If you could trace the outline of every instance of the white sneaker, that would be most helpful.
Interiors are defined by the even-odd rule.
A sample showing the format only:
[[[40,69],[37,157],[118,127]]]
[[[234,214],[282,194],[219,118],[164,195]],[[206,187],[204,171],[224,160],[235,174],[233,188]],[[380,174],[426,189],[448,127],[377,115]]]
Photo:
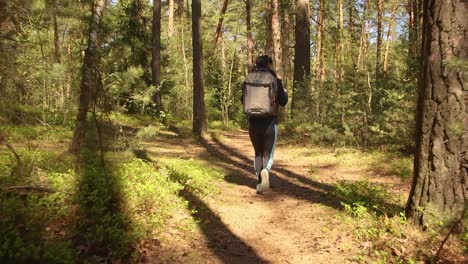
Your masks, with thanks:
[[[261,184],[262,190],[268,190],[270,186],[269,185],[269,173],[267,169],[263,169],[260,173],[261,177]]]

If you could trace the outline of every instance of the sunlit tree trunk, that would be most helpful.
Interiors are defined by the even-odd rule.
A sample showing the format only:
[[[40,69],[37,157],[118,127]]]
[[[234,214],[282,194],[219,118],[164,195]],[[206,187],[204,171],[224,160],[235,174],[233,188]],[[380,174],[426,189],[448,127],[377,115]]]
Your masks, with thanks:
[[[378,81],[380,76],[381,70],[381,56],[382,36],[382,0],[377,0],[377,29],[376,58],[376,80]]]
[[[273,39],[274,61],[274,66],[278,77],[281,78],[283,77],[283,66],[282,62],[283,62],[282,58],[283,56],[282,52],[281,37],[281,28],[279,12],[279,7],[278,0],[272,0],[272,19],[271,19]]]
[[[193,58],[193,134],[198,137],[202,137],[205,135],[207,127],[206,123],[205,108],[204,97],[203,74],[203,51],[202,42],[201,19],[201,0],[192,0],[192,36]]]
[[[385,47],[384,56],[384,61],[383,70],[385,74],[387,71],[388,56],[389,50],[390,38],[392,35],[393,26],[395,19],[395,15],[397,7],[397,1],[395,0],[393,2],[390,20],[389,19],[389,24],[387,34]]]
[[[422,54],[422,65],[419,86],[419,93],[417,123],[417,146],[414,164],[414,176],[406,211],[407,215],[418,225],[423,227],[444,219],[460,218],[462,213],[466,212],[468,183],[468,126],[467,103],[468,99],[467,82],[462,76],[464,72],[463,67],[456,64],[468,60],[466,31],[468,27],[468,21],[466,17],[468,7],[465,2],[456,0],[424,0],[424,28]]]
[[[356,69],[362,69],[361,64],[363,60],[363,55],[365,48],[365,47],[367,40],[367,18],[368,8],[367,8],[369,0],[363,0],[363,13],[361,21],[361,26],[360,41],[358,51],[356,66]]]
[[[152,69],[152,84],[156,89],[152,97],[152,101],[156,106],[156,110],[159,112],[163,110],[162,104],[160,87],[161,85],[161,45],[160,41],[161,29],[161,0],[153,0],[153,9],[152,32],[152,61],[151,65]]]
[[[169,40],[173,35],[174,29],[174,0],[168,0],[168,36]],[[154,1],[153,4],[154,6]]]
[[[325,0],[318,0],[318,8],[316,29],[317,33],[316,46],[315,68],[314,72],[316,80],[319,80],[320,83],[324,80],[324,51],[323,47],[324,47],[323,43],[324,31],[324,20],[323,1]],[[319,89],[321,86],[319,83]]]
[[[305,110],[305,99],[308,98],[308,84],[310,73],[310,42],[309,1],[307,0],[297,0],[296,5],[296,15],[295,38],[294,76],[293,85],[293,93],[291,105],[292,109],[292,117],[296,119],[296,115],[300,109]]]
[[[228,0],[223,0],[221,8],[220,15],[218,21],[218,23],[215,34],[214,35],[214,43],[217,44],[219,38],[222,34],[222,30],[224,18],[228,5]]]
[[[85,138],[87,117],[91,95],[94,94],[93,89],[95,89],[97,80],[96,75],[97,75],[96,71],[99,63],[98,42],[100,36],[100,32],[102,17],[106,2],[105,0],[95,0],[93,5],[88,40],[88,46],[86,50],[83,62],[81,83],[80,84],[80,92],[79,105],[73,137],[69,151],[75,154],[79,154],[84,140]]]

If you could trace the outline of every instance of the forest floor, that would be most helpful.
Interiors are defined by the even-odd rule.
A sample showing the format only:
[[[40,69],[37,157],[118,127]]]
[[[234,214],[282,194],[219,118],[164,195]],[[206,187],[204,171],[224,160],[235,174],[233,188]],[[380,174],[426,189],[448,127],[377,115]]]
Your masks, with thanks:
[[[256,193],[256,178],[253,171],[253,150],[247,131],[240,129],[212,129],[204,139],[194,140],[187,125],[180,124],[171,131],[149,119],[143,122],[121,116],[113,118],[113,122],[102,126],[103,142],[91,134],[86,151],[81,154],[82,166],[79,171],[73,171],[75,157],[66,153],[72,131],[66,126],[2,125],[0,130],[21,156],[21,165],[8,148],[0,149],[0,232],[0,263],[190,263],[463,263],[467,263],[466,250],[467,233],[462,231],[450,237],[438,257],[435,256],[448,230],[443,223],[422,233],[406,219],[403,212],[410,188],[412,159],[401,154],[382,151],[369,151],[340,147],[321,147],[303,143],[306,139],[280,131],[270,181],[271,189],[261,194]],[[52,191],[14,189],[23,185],[42,186]]]
[[[410,181],[381,170],[382,166],[373,166],[373,159],[363,155],[361,160],[357,153],[335,149],[287,144],[280,136],[275,152],[275,161],[270,177],[271,190],[260,195],[255,192],[256,180],[253,171],[253,150],[246,130],[216,132],[197,144],[168,137],[155,141],[143,143],[150,158],[156,160],[164,156],[171,155],[186,159],[202,159],[224,171],[222,179],[216,183],[220,191],[218,195],[201,198],[191,194],[185,195],[198,225],[190,237],[181,237],[177,239],[171,234],[165,242],[147,251],[146,259],[147,263],[416,263],[412,257],[417,255],[418,247],[410,244],[424,243],[424,239],[412,227],[399,225],[402,215],[397,215],[390,219],[386,216],[363,217],[369,213],[365,208],[363,213],[359,213],[359,207],[346,210],[336,194],[336,186],[341,182],[369,182],[371,186],[386,186],[385,190],[376,187],[374,194],[378,196],[380,191],[392,195],[391,200],[379,202],[397,203],[390,206],[401,213],[410,188]],[[383,156],[380,162],[388,165],[392,161]],[[360,195],[372,195],[372,192]],[[462,262],[468,259],[458,258]]]

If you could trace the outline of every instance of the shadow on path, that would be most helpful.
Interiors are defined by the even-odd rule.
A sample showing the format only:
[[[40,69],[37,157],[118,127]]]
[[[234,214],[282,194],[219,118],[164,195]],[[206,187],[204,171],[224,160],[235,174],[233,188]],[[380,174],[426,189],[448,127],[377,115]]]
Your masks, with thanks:
[[[331,185],[318,182],[305,177],[283,167],[275,166],[272,172],[277,172],[282,176],[292,178],[308,186],[306,187],[297,185],[281,177],[271,177],[270,182],[273,188],[279,192],[288,195],[293,196],[316,203],[320,203],[336,209],[342,209],[341,200],[334,195],[336,188]],[[215,144],[215,146],[210,145],[207,141],[202,142],[202,145],[211,153],[219,158],[223,159],[223,162],[235,165],[250,174],[253,174],[253,167],[247,166],[246,164],[251,164],[252,160],[237,152],[235,149],[228,146],[212,135],[212,139]],[[403,210],[401,206],[381,200],[377,202],[384,210],[372,207],[368,208],[373,211],[374,211],[378,214],[386,214],[390,216],[394,215]],[[227,181],[242,185],[245,180],[240,179],[240,175],[235,175],[239,177],[226,178]],[[360,199],[364,201],[369,200],[375,200],[374,197],[366,197],[364,194]],[[235,157],[241,160],[244,164],[238,162],[228,157]],[[222,149],[227,155],[219,151],[218,149]],[[251,186],[255,187],[255,182]]]
[[[294,197],[314,203],[319,203],[337,209],[342,209],[342,208],[338,199],[330,194],[333,189],[333,187],[327,184],[319,183],[284,169],[279,170],[282,174],[291,175],[295,178],[308,183],[312,188],[295,184],[281,177],[271,177],[270,182],[273,191],[277,194],[283,194]],[[222,167],[231,171],[233,170],[229,165],[235,166],[235,174],[225,178],[226,181],[236,184],[248,186],[255,190],[256,181],[254,178],[253,167],[245,164],[251,164],[251,160],[244,156],[238,153],[233,149],[226,146],[219,141],[214,139],[214,145],[210,144],[206,139],[201,139],[200,143],[207,151],[210,154],[223,162]],[[234,156],[244,161],[242,163],[229,157]],[[225,153],[221,152],[219,149],[225,150]],[[247,175],[253,175],[250,177]]]
[[[179,195],[187,201],[188,201],[190,209],[192,209],[192,216],[196,219],[201,230],[207,239],[208,241],[208,246],[219,258],[222,262],[227,264],[246,263],[270,263],[257,254],[254,249],[247,244],[230,230],[223,222],[221,218],[201,199],[186,185]],[[174,170],[170,170],[170,178],[175,181],[179,181],[189,176]]]

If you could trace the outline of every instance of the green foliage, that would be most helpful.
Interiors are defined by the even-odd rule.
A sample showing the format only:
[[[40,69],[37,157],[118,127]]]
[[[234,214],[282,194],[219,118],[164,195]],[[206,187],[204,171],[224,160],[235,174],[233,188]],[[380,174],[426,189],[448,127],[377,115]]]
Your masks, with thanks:
[[[21,151],[24,162],[33,163],[36,169],[29,174],[12,178],[0,178],[0,185],[19,185],[24,184],[45,185],[56,191],[52,193],[24,193],[13,190],[0,193],[0,213],[2,217],[0,221],[0,259],[4,263],[74,263],[76,252],[72,246],[67,227],[61,224],[64,218],[72,213],[70,194],[74,193],[75,180],[74,173],[65,171],[71,166],[71,162],[64,157],[60,159],[54,155],[46,152]],[[10,167],[13,163],[0,164],[0,168]],[[61,170],[65,172],[52,172]]]
[[[159,161],[166,166],[169,172],[169,176],[172,180],[181,184],[185,188],[192,193],[204,196],[211,194],[217,193],[218,191],[217,187],[212,183],[222,176],[221,172],[209,166],[205,163],[200,161],[194,160],[170,159],[164,159]]]
[[[186,203],[176,194],[183,188],[180,184],[170,180],[171,171],[162,168],[157,170],[150,164],[138,159],[134,159],[120,165],[116,174],[121,183],[121,187],[124,191],[122,199],[125,205],[125,210],[134,223],[130,230],[141,239],[149,237],[154,237],[162,232],[169,219],[179,210],[186,207]],[[182,228],[182,222],[180,227]]]
[[[316,123],[304,123],[293,120],[284,122],[284,134],[288,135],[288,137],[299,141],[306,139],[308,143],[322,145],[331,145],[344,146],[351,140],[344,135],[342,135],[337,131],[327,126]]]
[[[369,211],[373,211],[379,214],[392,215],[396,215],[402,210],[395,202],[394,194],[390,193],[379,185],[373,185],[368,181],[362,180],[364,181],[348,182],[343,181],[336,185],[336,189],[335,193],[340,199],[342,204],[348,212],[357,217],[361,217]]]
[[[139,130],[136,135],[139,138],[145,140],[151,140],[156,138],[159,132],[160,128],[161,127],[153,126],[148,126]]]

